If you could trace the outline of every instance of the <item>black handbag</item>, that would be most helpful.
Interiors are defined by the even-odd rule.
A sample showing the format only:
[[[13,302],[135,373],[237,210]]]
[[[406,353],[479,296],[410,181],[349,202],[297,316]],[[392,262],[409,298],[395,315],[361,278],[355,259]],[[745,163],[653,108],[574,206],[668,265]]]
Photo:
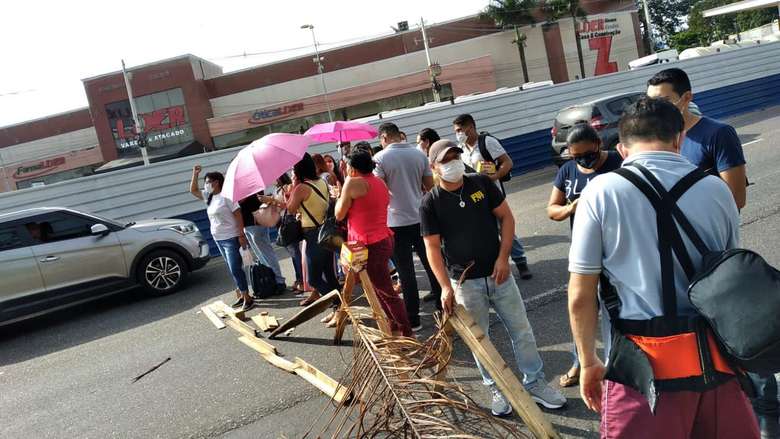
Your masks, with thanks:
[[[303,240],[303,233],[301,221],[293,215],[288,214],[286,210],[285,210],[281,217],[279,225],[276,243],[278,246],[285,247],[299,242]]]
[[[324,221],[320,224],[306,208],[303,204],[300,205],[318,229],[318,245],[330,251],[336,252],[340,250],[342,245],[346,239],[346,231],[342,222],[336,220],[335,215],[335,202],[322,194],[322,192],[313,185],[307,182],[303,182],[314,190],[321,198],[329,203],[328,209]]]

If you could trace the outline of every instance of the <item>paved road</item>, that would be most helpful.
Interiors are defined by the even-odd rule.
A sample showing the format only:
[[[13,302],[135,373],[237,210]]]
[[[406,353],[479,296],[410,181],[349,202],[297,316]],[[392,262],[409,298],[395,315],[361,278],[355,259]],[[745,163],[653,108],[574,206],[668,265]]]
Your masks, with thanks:
[[[250,438],[300,437],[322,412],[330,413],[325,398],[310,385],[261,361],[256,353],[237,341],[237,336],[230,328],[218,332],[198,311],[201,306],[219,297],[229,300],[230,282],[223,264],[213,263],[191,276],[188,289],[174,296],[154,300],[142,299],[131,293],[0,329],[0,423],[3,437],[68,438],[159,438],[204,437]],[[569,235],[568,224],[549,222],[544,213],[554,169],[548,169],[512,181],[509,198],[536,277],[520,283],[550,380],[568,369],[570,342],[563,288],[566,278],[566,259]],[[751,182],[747,206],[742,215],[743,246],[757,250],[776,266],[780,266],[780,204],[776,199],[780,185],[780,152],[777,147],[780,136],[780,106],[732,119],[745,145]],[[293,337],[273,342],[287,357],[300,356],[337,379],[344,372],[352,354],[349,346],[335,347],[330,344],[331,332],[314,323],[297,328]],[[596,437],[598,417],[584,409],[575,389],[568,389],[569,403],[565,410],[547,413],[562,433],[569,437]],[[460,344],[455,355],[463,363],[452,370],[482,404],[488,401],[469,356]],[[293,297],[285,297],[263,305],[263,309],[281,317],[290,317],[297,309]],[[500,351],[510,360],[511,351],[504,330],[496,324],[495,338]],[[168,358],[168,362],[134,384],[132,379]],[[288,261],[284,261],[285,272],[292,272]]]

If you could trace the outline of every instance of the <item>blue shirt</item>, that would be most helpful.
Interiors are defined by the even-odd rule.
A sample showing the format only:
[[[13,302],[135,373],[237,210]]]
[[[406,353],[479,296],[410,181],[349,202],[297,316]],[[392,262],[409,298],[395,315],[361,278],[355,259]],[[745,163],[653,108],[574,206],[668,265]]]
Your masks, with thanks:
[[[686,136],[681,146],[680,154],[702,170],[717,177],[719,173],[734,167],[746,164],[741,143],[734,128],[722,122],[703,116],[691,129],[687,131]]]
[[[658,236],[654,209],[643,193],[627,180],[615,173],[608,173],[590,182],[581,195],[573,228],[569,259],[569,272],[581,274],[598,274],[604,271],[616,289],[621,303],[620,318],[644,320],[663,315],[660,259],[658,249]],[[678,201],[678,205],[709,248],[714,251],[736,248],[739,243],[739,215],[729,188],[721,179],[709,175],[689,189]],[[625,160],[624,165],[636,161],[651,171],[667,190],[696,167],[678,154],[667,152],[647,152],[633,155]],[[678,310],[680,316],[693,315],[694,310],[687,296],[688,279],[676,259],[674,265]],[[701,269],[702,258],[685,234],[683,239],[696,269]],[[635,167],[626,168],[644,178]]]

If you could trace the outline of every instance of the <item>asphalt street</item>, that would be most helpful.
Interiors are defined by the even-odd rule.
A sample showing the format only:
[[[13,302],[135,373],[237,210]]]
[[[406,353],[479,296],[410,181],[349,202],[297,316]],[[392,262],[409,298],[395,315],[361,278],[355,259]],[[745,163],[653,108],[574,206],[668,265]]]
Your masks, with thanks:
[[[186,289],[175,295],[158,299],[144,299],[134,291],[0,329],[0,437],[63,438],[299,438],[313,426],[315,434],[332,412],[329,401],[311,385],[264,362],[257,353],[240,343],[233,329],[216,330],[199,310],[201,306],[219,298],[229,302],[231,285],[224,263],[216,261],[190,276]],[[546,219],[545,209],[555,169],[549,168],[513,180],[509,186],[509,200],[517,221],[517,230],[526,248],[535,278],[519,282],[542,355],[548,380],[554,380],[569,368],[571,343],[565,303],[566,264],[569,238],[568,222],[557,223]],[[730,119],[745,145],[749,174],[748,205],[742,212],[742,246],[761,253],[771,264],[780,267],[780,204],[777,199],[780,182],[780,106]],[[321,326],[316,319],[295,329],[292,336],[272,342],[286,358],[301,357],[338,380],[345,372],[353,354],[349,342],[339,348],[331,344],[332,331]],[[598,416],[584,409],[576,387],[564,391],[569,399],[565,409],[545,412],[565,437],[597,437]],[[489,402],[467,349],[457,341],[455,357],[458,361],[451,371],[480,404]],[[262,303],[259,310],[287,319],[298,310],[297,299],[289,295]],[[510,364],[513,360],[506,335],[500,323],[492,325],[494,342]],[[429,313],[424,319],[423,335],[430,334],[432,323]],[[161,367],[133,383],[136,377],[169,358]],[[288,258],[282,264],[288,277],[293,272]],[[425,304],[426,311],[432,311],[432,304]]]

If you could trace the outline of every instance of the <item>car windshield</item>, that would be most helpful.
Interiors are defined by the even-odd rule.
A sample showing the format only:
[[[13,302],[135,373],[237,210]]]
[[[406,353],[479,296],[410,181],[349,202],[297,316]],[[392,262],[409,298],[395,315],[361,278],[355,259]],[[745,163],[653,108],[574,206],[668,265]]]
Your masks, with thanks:
[[[94,214],[81,212],[81,214],[92,218],[96,220],[101,223],[110,224],[124,228],[131,226],[131,225],[135,223],[127,223],[127,224],[110,219]]]

